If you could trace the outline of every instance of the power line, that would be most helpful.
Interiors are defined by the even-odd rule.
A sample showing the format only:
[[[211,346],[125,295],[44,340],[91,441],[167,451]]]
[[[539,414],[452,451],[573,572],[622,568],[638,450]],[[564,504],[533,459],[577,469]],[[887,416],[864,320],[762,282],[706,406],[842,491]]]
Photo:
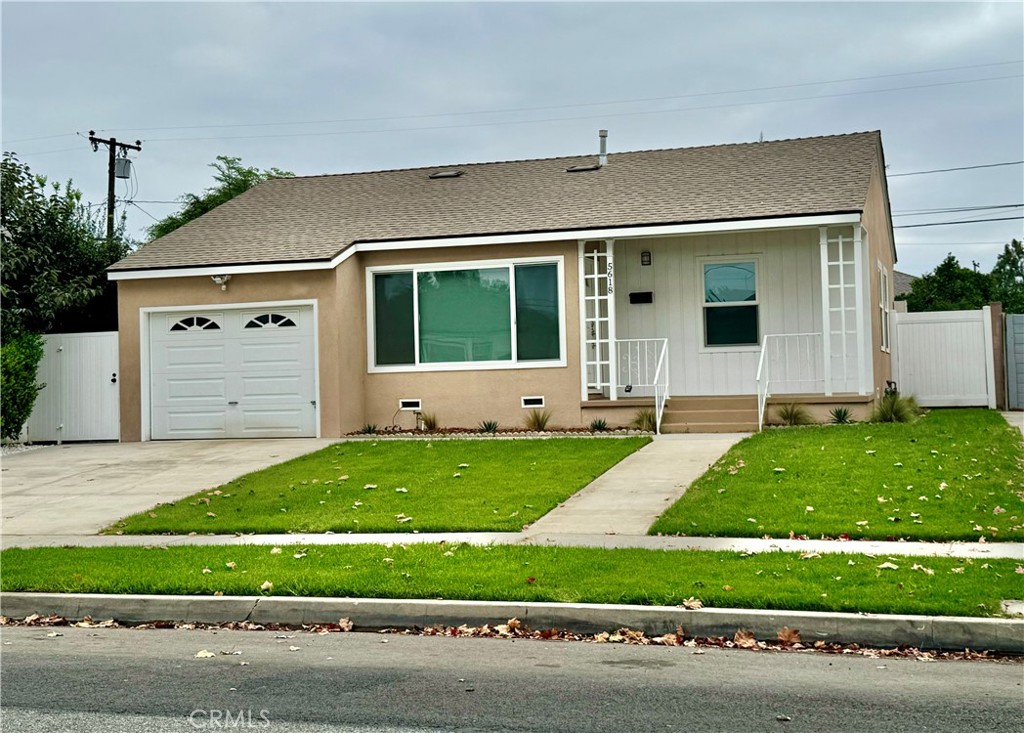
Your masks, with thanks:
[[[920,171],[909,172],[893,174],[887,174],[887,178],[906,176],[939,173],[956,171],[969,170],[1024,164],[1024,160],[1017,160],[997,163],[958,167]]]
[[[1009,217],[993,218],[970,220],[964,220],[926,223],[922,224],[902,225],[893,227],[894,229],[899,228],[916,228],[938,226],[957,224],[975,223],[979,223],[1001,221],[1019,220],[1024,219],[1024,216],[1018,216],[1014,217]]]
[[[893,218],[900,217],[906,217],[929,216],[941,214],[989,211],[1004,209],[1024,208],[1024,204],[1011,204],[1009,205],[977,206],[973,207],[961,207],[938,209],[931,209],[915,211],[909,211],[901,213],[892,213]]]
[[[152,219],[156,222],[161,221],[140,206],[133,200],[129,200],[124,203],[130,204],[141,211]]]
[[[138,132],[196,129],[218,129],[242,127],[257,127],[332,124],[356,122],[373,122],[444,117],[538,111],[673,100],[786,89],[887,78],[1016,64],[1021,64],[1020,60],[993,63],[867,76],[731,90],[706,92],[678,95],[543,106],[510,108],[457,112],[446,112],[410,115],[347,118],[324,120],[278,121],[273,122],[172,126],[163,127],[131,128]],[[119,132],[130,128],[116,128],[101,130],[105,132]],[[960,83],[979,80],[966,80]]]
[[[540,123],[612,118],[710,110],[784,103],[912,90],[1000,80],[1021,78],[1024,74],[1003,76],[871,90],[867,90],[747,102],[652,110],[582,115],[525,120],[499,121],[384,129],[366,129],[342,131],[286,133],[249,135],[147,138],[145,142],[169,142],[307,137],[426,131],[512,125],[536,124]]]
[[[916,246],[975,246],[996,245],[1007,244],[1006,240],[1000,240],[996,241],[974,242],[903,242],[897,243],[897,247]]]

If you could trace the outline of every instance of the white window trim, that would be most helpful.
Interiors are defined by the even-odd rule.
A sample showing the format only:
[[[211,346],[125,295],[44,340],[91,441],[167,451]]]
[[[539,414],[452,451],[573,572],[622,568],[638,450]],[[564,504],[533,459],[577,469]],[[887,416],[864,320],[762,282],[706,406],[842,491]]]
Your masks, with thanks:
[[[564,256],[549,256],[425,263],[404,265],[372,266],[365,269],[367,349],[367,373],[394,373],[549,368],[566,367],[566,322]],[[440,362],[419,363],[419,315],[418,290],[415,286],[418,273],[429,272],[489,268],[508,268],[510,275],[510,312],[512,359],[504,361]],[[531,264],[555,264],[558,289],[559,329],[559,359],[520,361],[516,358],[517,346],[515,297],[515,266]],[[374,274],[391,272],[410,272],[413,276],[413,323],[415,346],[414,357],[417,363],[406,365],[375,365],[375,345]]]
[[[764,336],[763,321],[763,303],[760,297],[762,292],[762,253],[749,253],[732,255],[706,255],[696,257],[696,278],[695,289],[697,306],[699,314],[699,344],[698,353],[710,354],[731,353],[757,353],[761,351]],[[711,346],[706,344],[706,324],[704,312],[706,307],[722,307],[739,304],[757,306],[758,322],[758,342],[754,344]],[[704,266],[712,264],[741,263],[744,262],[753,262],[755,266],[755,276],[756,300],[739,303],[710,304],[705,302]]]
[[[892,308],[891,301],[891,278],[889,272],[882,263],[878,261],[879,285],[880,335],[880,351],[891,354],[891,312]]]

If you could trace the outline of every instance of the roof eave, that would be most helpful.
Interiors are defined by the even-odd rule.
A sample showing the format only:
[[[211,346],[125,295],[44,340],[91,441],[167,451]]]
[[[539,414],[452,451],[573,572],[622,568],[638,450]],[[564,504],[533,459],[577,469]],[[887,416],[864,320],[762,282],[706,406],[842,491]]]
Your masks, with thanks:
[[[270,263],[239,263],[108,270],[108,279],[114,281],[185,277],[324,270],[333,269],[358,252],[537,243],[554,241],[627,238],[631,239],[746,231],[763,231],[777,229],[810,228],[855,224],[861,222],[862,208],[832,212],[747,219],[734,219],[696,222],[540,231],[392,240],[358,240],[340,251],[330,259],[304,260]]]

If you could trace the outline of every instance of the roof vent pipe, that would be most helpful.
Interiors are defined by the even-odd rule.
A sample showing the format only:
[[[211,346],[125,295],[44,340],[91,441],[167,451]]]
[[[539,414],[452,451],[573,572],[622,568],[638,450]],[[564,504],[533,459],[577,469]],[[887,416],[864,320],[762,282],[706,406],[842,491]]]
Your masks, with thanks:
[[[599,166],[603,167],[608,164],[607,145],[607,141],[608,131],[602,128],[599,132],[600,151],[599,156]]]

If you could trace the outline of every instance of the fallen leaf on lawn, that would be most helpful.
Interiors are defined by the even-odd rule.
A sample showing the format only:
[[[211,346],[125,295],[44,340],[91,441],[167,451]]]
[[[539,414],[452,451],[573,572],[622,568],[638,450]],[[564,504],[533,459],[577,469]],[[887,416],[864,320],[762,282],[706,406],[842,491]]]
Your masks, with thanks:
[[[806,506],[805,509],[806,512],[812,512],[814,511],[814,507],[812,506]]]
[[[445,557],[450,557],[454,556],[454,552],[450,551],[447,551],[443,553],[444,558]]]
[[[934,570],[919,564],[915,563],[910,570],[914,571],[918,571],[923,572],[928,575],[934,575]]]
[[[910,515],[913,518],[920,518],[921,516],[921,514],[919,513],[911,512]]]
[[[281,554],[283,548],[279,547],[273,547],[270,551],[271,554]]]
[[[855,524],[858,526],[864,526],[868,525],[868,521],[867,520],[863,520],[861,521],[857,521]]]
[[[211,512],[207,512],[206,515],[208,517],[215,518],[217,515],[215,513]]]
[[[263,591],[268,591],[272,589],[273,585],[272,581],[267,580],[262,583],[259,589]]]
[[[954,567],[952,568],[951,568],[950,572],[960,574],[964,573],[965,568],[963,567]]]
[[[376,489],[379,487],[375,484],[365,484],[363,488],[369,490]]]
[[[756,639],[752,633],[744,629],[738,629],[735,634],[733,641],[735,645],[742,648],[753,649],[758,648],[758,644]]]
[[[902,462],[897,462],[892,465],[895,467],[903,467],[903,466]]]
[[[204,649],[197,652],[194,656],[196,658],[211,658],[217,656],[213,653],[208,650]]]
[[[456,472],[453,474],[453,478],[459,478],[461,477],[461,473],[460,472]]]
[[[337,481],[346,481],[350,478],[349,477],[346,473],[346,475],[342,475],[338,477]]]
[[[898,566],[892,563],[888,562],[884,562],[876,567],[880,569],[884,569],[897,570]]]
[[[307,553],[303,552],[298,552],[293,555],[294,560],[295,559],[301,559],[307,556]]]
[[[1024,566],[1018,565],[1017,567],[1016,565],[1014,572],[1017,574],[1024,574]]]
[[[756,523],[758,519],[754,518],[747,518],[746,522],[747,521],[751,523]]]
[[[813,551],[809,551],[800,554],[800,559],[812,559],[819,558],[822,556],[818,553]]]
[[[148,512],[148,516],[151,518],[157,518],[157,514],[154,512]]]
[[[877,502],[880,503],[885,503],[889,500],[883,496],[880,495],[876,497]]]
[[[782,467],[776,467],[772,470],[776,473],[786,472],[786,469]]]
[[[998,505],[994,508],[992,513],[996,515],[1001,514],[1006,512],[1006,510],[1000,506],[999,507]]]
[[[470,467],[469,464],[465,463],[462,463],[458,465],[458,468],[461,469],[469,468]]]
[[[877,451],[873,450],[866,450],[865,453],[869,455],[875,455]]]
[[[232,561],[230,561],[225,564],[228,569],[232,569],[232,570],[236,568],[236,563]]]
[[[400,487],[395,489],[396,494],[397,493],[408,493],[408,489],[404,487]]]
[[[210,568],[206,567],[202,569],[202,573],[205,574],[210,574],[213,572]]]
[[[733,589],[734,588],[730,585],[723,585],[722,589],[725,591],[732,591]]]
[[[785,625],[777,634],[777,639],[784,644],[797,644],[801,643],[801,637],[798,629],[791,629]]]
[[[939,485],[939,489],[942,490],[948,487],[948,484],[944,481],[942,481]]]

